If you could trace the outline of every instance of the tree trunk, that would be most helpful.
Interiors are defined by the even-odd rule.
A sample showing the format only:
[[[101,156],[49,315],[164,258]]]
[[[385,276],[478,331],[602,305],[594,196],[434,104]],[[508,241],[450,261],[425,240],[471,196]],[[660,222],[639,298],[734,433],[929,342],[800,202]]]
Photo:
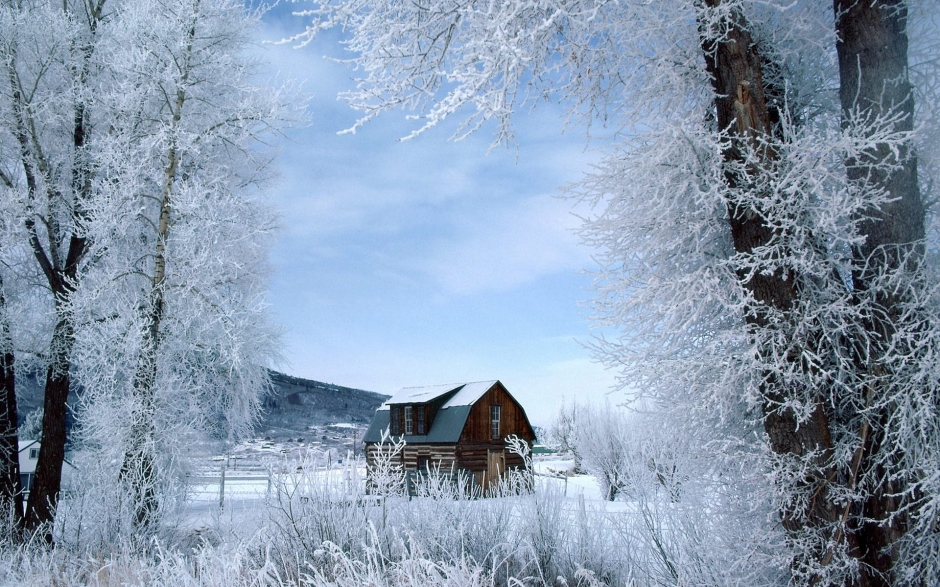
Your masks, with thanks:
[[[6,306],[2,277],[0,275],[0,508],[12,507],[12,521],[16,528],[11,530],[16,531],[22,524],[23,507],[18,458],[18,435],[17,431],[18,415],[15,387],[15,355],[7,321]]]
[[[68,394],[70,389],[70,358],[75,339],[70,306],[70,301],[87,247],[83,224],[86,219],[83,204],[90,198],[92,171],[86,149],[89,128],[86,109],[80,100],[74,104],[71,143],[73,157],[69,196],[58,191],[54,168],[42,147],[42,136],[16,69],[16,47],[10,49],[6,62],[7,76],[10,86],[15,127],[13,132],[19,147],[19,155],[26,182],[27,198],[31,208],[25,222],[31,250],[44,275],[53,297],[56,320],[49,349],[49,364],[46,378],[40,452],[33,487],[29,494],[24,526],[28,531],[53,522],[59,494],[67,439],[66,419]],[[89,26],[88,35],[81,46],[71,48],[81,56],[74,69],[76,86],[85,86],[94,46],[93,42],[105,0],[97,0],[84,6],[88,12],[82,16]],[[67,212],[71,226],[70,235],[61,229],[60,210],[52,209],[41,211],[34,206],[40,189],[46,189],[45,197],[49,203],[69,202]],[[46,232],[45,244],[37,227],[37,218]],[[44,538],[51,543],[51,527],[47,526]],[[68,245],[64,255],[61,248]],[[63,11],[70,9],[63,3]]]
[[[765,85],[761,55],[744,16],[733,8],[727,14],[723,36],[720,41],[711,40],[703,29],[702,46],[707,69],[711,76],[715,92],[716,119],[719,130],[728,132],[731,136],[724,149],[724,159],[728,166],[725,176],[731,195],[727,204],[731,236],[735,250],[742,254],[753,255],[759,247],[776,246],[783,235],[763,221],[763,210],[753,209],[756,194],[759,207],[761,186],[760,174],[776,165],[777,155],[765,139],[774,140],[779,113],[766,97],[773,89]],[[783,406],[788,394],[783,384],[771,373],[764,373],[762,387],[764,427],[773,451],[803,461],[811,470],[800,482],[803,490],[815,497],[805,506],[788,506],[781,513],[783,526],[792,537],[799,538],[834,525],[840,516],[830,497],[829,480],[833,475],[830,423],[821,397],[817,397],[815,407],[808,420],[802,421],[792,409]],[[746,319],[749,329],[756,334],[762,330],[786,328],[788,314],[799,300],[798,276],[788,269],[776,267],[771,271],[739,272],[740,283],[754,298]],[[824,556],[823,546],[817,543],[816,552],[808,553],[809,559],[794,561],[795,568],[800,572]],[[704,10],[719,8],[723,0],[704,0]],[[743,203],[736,200],[736,193],[747,192],[751,198]],[[758,349],[758,353],[771,353],[766,349]]]
[[[840,75],[840,98],[843,114],[843,126],[873,121],[891,114],[902,115],[892,124],[895,131],[912,131],[914,123],[914,101],[908,75],[907,3],[903,0],[886,0],[863,2],[852,0],[834,0],[838,38],[837,47]],[[917,181],[917,159],[911,145],[907,143],[899,153],[893,154],[887,145],[881,145],[865,159],[847,161],[848,179],[886,190],[895,201],[886,204],[861,226],[866,238],[858,253],[866,258],[874,254],[888,255],[893,248],[905,252],[914,252],[922,246],[925,235],[925,212]],[[900,166],[890,173],[877,169],[876,165],[887,161],[895,162]],[[893,263],[897,257],[884,257],[884,262]]]
[[[120,474],[121,478],[129,482],[135,505],[135,521],[138,527],[145,527],[153,520],[158,506],[155,493],[156,472],[156,434],[154,423],[156,408],[155,392],[161,339],[160,333],[165,307],[167,245],[170,234],[173,194],[178,172],[180,161],[175,135],[171,135],[171,142],[167,151],[159,219],[156,225],[156,244],[154,258],[154,272],[151,279],[145,329],[133,385],[136,404],[130,433],[129,446],[125,453]],[[191,66],[190,62],[196,33],[195,19],[187,32],[187,43],[182,64],[183,71],[172,111],[171,132],[175,132],[179,126],[186,97],[185,89]]]
[[[873,304],[873,310],[864,327],[868,330],[871,346],[859,352],[858,368],[876,395],[880,392],[878,382],[890,377],[894,364],[884,358],[902,321],[898,307],[904,301],[902,292],[879,290],[874,279],[889,274],[914,276],[922,263],[925,232],[925,211],[917,181],[917,158],[910,143],[906,142],[896,151],[886,144],[880,144],[860,156],[846,161],[848,179],[860,189],[883,190],[891,201],[860,220],[860,231],[867,238],[854,252],[857,269],[853,275],[856,296]],[[902,0],[884,0],[880,1],[834,0],[843,128],[853,128],[894,116],[892,131],[909,132],[913,130],[914,104],[908,74],[907,3]],[[871,456],[880,452],[884,431],[883,420],[888,414],[873,414],[864,422],[872,431],[860,450],[861,466],[869,470],[882,483],[869,494],[858,513],[865,522],[852,521],[849,530],[855,535],[863,564],[861,568],[863,585],[892,585],[892,571],[898,556],[896,543],[907,532],[907,519],[902,510],[903,480],[891,478],[883,460],[873,464]],[[878,167],[885,163],[894,164],[890,171]]]
[[[61,479],[67,441],[67,400],[70,388],[69,359],[74,341],[73,328],[66,309],[58,309],[59,318],[53,332],[51,361],[46,375],[40,451],[33,486],[28,497],[25,524],[26,529],[32,530],[53,522],[61,486]],[[46,527],[44,537],[47,542],[52,542],[51,527]],[[65,302],[57,296],[57,308]]]

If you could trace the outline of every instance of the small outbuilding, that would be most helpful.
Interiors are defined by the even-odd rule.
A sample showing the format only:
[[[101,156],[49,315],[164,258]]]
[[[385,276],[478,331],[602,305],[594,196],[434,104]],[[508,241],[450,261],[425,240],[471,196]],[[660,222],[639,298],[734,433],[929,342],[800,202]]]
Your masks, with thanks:
[[[18,456],[20,479],[20,484],[23,491],[27,493],[31,490],[37,464],[38,460],[40,445],[38,440],[20,440],[18,443]]]
[[[39,457],[41,443],[37,440],[20,440],[18,443],[18,458],[20,477],[20,485],[24,495],[24,502],[32,488]],[[66,459],[63,464],[62,475],[62,489],[66,490],[71,486],[75,468],[71,462]]]
[[[498,380],[408,388],[398,391],[378,409],[364,437],[367,464],[372,467],[386,429],[393,439],[404,438],[406,444],[400,457],[405,472],[435,470],[471,476],[475,484],[487,490],[505,470],[524,467],[522,457],[507,450],[505,438],[514,435],[532,445],[535,439],[534,431],[521,405]]]

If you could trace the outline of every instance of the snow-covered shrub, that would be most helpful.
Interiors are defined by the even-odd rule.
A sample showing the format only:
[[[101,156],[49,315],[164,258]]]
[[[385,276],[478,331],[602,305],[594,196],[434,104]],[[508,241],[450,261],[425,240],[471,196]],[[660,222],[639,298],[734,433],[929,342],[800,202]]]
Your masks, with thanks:
[[[141,550],[137,542],[123,541],[114,545],[110,553],[103,554],[87,550],[76,551],[61,547],[46,548],[33,543],[7,546],[0,545],[0,587],[61,587],[131,587],[278,587],[290,584],[279,575],[268,553],[255,544],[238,541],[232,544],[213,547],[207,545],[189,552],[165,546],[156,539],[147,550]]]
[[[352,462],[338,468],[317,466],[315,460],[302,457],[299,461],[282,463],[272,480],[272,490],[267,500],[266,531],[277,558],[285,569],[297,568],[297,561],[309,559],[326,543],[331,543],[347,552],[358,550],[370,521],[369,511],[372,498],[366,495],[364,484],[357,474],[359,462]]]
[[[176,528],[184,511],[187,487],[184,476],[186,470],[179,464],[168,465],[167,469],[176,470],[176,476],[163,478],[156,486],[161,523],[142,528],[135,523],[136,503],[119,478],[119,471],[115,464],[122,454],[109,445],[95,448],[83,448],[72,455],[74,467],[71,471],[70,482],[64,488],[57,506],[54,537],[58,543],[74,551],[87,550],[98,552],[109,552],[117,546],[126,547],[132,542],[145,549],[154,537],[166,543],[176,543],[181,537]],[[172,455],[161,455],[161,460],[172,460]]]
[[[371,461],[368,465],[367,476],[367,492],[375,495],[388,496],[399,496],[405,494],[405,472],[401,463],[401,458],[406,442],[403,436],[395,438],[390,435],[390,430],[388,426],[382,433],[381,440],[371,448],[373,452]]]

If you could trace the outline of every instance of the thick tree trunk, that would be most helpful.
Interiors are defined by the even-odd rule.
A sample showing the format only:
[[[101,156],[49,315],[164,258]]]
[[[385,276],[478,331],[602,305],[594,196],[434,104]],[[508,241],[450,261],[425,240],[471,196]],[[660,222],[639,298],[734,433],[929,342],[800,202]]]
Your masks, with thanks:
[[[15,387],[15,355],[7,321],[6,306],[2,277],[0,275],[0,508],[12,508],[12,521],[16,528],[10,530],[15,531],[22,525],[23,502],[19,476],[18,449],[18,435],[17,431],[18,415]]]
[[[736,9],[731,9],[722,28],[726,33],[718,42],[703,35],[703,52],[715,91],[716,118],[719,129],[732,135],[724,150],[724,157],[729,169],[725,175],[731,195],[727,204],[731,234],[735,251],[752,256],[760,247],[773,246],[783,236],[764,222],[764,210],[754,209],[754,202],[760,202],[761,174],[776,165],[777,155],[766,140],[774,140],[779,113],[767,98],[771,89],[764,82],[762,57],[745,18]],[[830,422],[821,397],[817,398],[815,407],[808,420],[802,421],[792,409],[784,407],[788,392],[772,373],[765,373],[762,386],[764,425],[772,450],[803,461],[811,469],[800,482],[806,492],[815,496],[805,507],[788,508],[781,512],[783,526],[794,539],[836,525],[840,512],[830,498],[829,480],[833,475]],[[770,271],[742,272],[739,276],[742,285],[755,299],[746,318],[748,325],[756,332],[770,328],[786,327],[786,313],[793,310],[799,299],[798,276],[788,269],[778,267]],[[808,560],[796,560],[793,565],[801,571],[825,556],[821,544]],[[719,7],[723,0],[704,0],[705,10]],[[748,191],[748,202],[738,202],[734,194]],[[782,320],[771,320],[772,315],[785,316]]]
[[[875,284],[876,277],[894,273],[913,276],[922,262],[925,231],[925,211],[917,181],[917,160],[911,144],[907,143],[896,151],[884,143],[846,162],[848,178],[861,189],[885,190],[891,201],[861,220],[860,229],[866,239],[855,252],[857,270],[853,277],[857,297],[873,305],[873,311],[865,327],[873,344],[858,354],[858,368],[872,387],[870,394],[880,394],[878,381],[888,379],[894,366],[884,359],[884,353],[894,344],[893,337],[901,325],[898,304],[904,301],[896,291],[880,291]],[[855,0],[834,0],[840,80],[840,97],[844,128],[858,127],[892,117],[892,131],[907,132],[913,131],[914,105],[908,74],[907,4],[904,0],[859,1]],[[890,585],[898,554],[896,544],[907,531],[907,519],[901,510],[903,489],[885,468],[891,462],[870,463],[870,456],[880,452],[884,431],[883,420],[887,415],[872,414],[864,424],[872,430],[859,452],[861,466],[881,480],[882,486],[874,489],[857,513],[865,522],[850,520],[849,529],[855,536],[863,563],[862,580],[864,585]],[[890,171],[880,168],[885,162],[893,165]]]
[[[57,313],[59,317],[53,332],[50,364],[46,375],[40,451],[33,486],[28,496],[25,521],[26,530],[34,530],[45,524],[52,524],[61,488],[61,481],[67,441],[67,400],[70,389],[69,359],[74,342],[74,331],[68,311],[60,306],[66,303],[64,298],[57,296]],[[51,528],[46,527],[44,537],[49,543],[52,539]]]
[[[844,126],[871,122],[893,114],[900,115],[892,124],[895,131],[912,131],[914,123],[914,100],[908,76],[908,39],[906,34],[907,4],[905,0],[886,0],[862,2],[855,0],[834,0],[838,38],[837,47],[840,75],[840,96]],[[916,252],[925,237],[925,212],[917,181],[917,160],[911,145],[907,144],[895,155],[887,145],[882,145],[862,159],[847,162],[849,179],[885,190],[896,200],[885,205],[861,225],[867,239],[858,252],[866,258],[874,254],[886,254],[899,247],[902,252]],[[877,165],[885,162],[895,162],[899,166],[890,173],[877,169]],[[885,262],[894,262],[886,257]]]

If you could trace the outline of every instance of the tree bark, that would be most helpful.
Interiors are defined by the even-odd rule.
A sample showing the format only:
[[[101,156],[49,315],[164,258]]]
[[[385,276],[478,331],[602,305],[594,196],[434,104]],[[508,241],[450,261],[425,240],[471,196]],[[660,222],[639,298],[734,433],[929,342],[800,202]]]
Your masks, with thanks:
[[[70,388],[69,359],[74,340],[73,327],[65,309],[57,313],[60,317],[54,329],[51,361],[46,375],[40,451],[33,486],[29,494],[24,526],[28,531],[53,522],[61,486],[61,481],[67,441],[67,400]],[[42,536],[48,542],[52,541],[51,527],[46,527]],[[62,297],[57,296],[57,307],[66,302]]]
[[[895,114],[900,115],[892,124],[894,130],[911,132],[914,125],[914,100],[908,74],[907,4],[905,0],[884,0],[863,2],[855,0],[834,0],[840,80],[840,99],[843,115],[843,127],[870,122]],[[866,240],[858,252],[865,258],[875,254],[882,254],[879,249],[899,249],[903,252],[917,252],[925,236],[925,211],[917,181],[917,158],[909,142],[895,155],[884,143],[861,159],[847,161],[848,179],[885,190],[895,200],[883,206],[861,224]],[[899,165],[890,174],[875,166],[890,161]],[[884,257],[884,262],[894,263],[896,259]]]
[[[860,189],[884,190],[890,201],[860,220],[860,230],[866,239],[854,252],[857,268],[853,276],[856,297],[872,305],[873,311],[864,325],[873,344],[859,352],[856,361],[874,395],[882,393],[879,382],[889,378],[894,367],[885,357],[902,320],[898,306],[905,301],[903,292],[879,290],[875,281],[878,277],[892,274],[914,276],[923,260],[925,229],[925,211],[917,180],[917,157],[909,140],[898,148],[882,143],[859,156],[846,161],[848,179]],[[855,128],[892,118],[891,131],[910,132],[914,129],[914,101],[908,75],[907,3],[903,0],[860,1],[854,0],[834,0],[843,128]],[[907,531],[907,516],[902,512],[903,481],[890,476],[890,460],[874,462],[871,456],[881,452],[886,413],[869,415],[864,424],[872,430],[860,450],[860,465],[881,483],[865,500],[857,516],[850,520],[849,530],[855,535],[863,564],[861,570],[863,585],[890,585],[898,553],[896,544]],[[881,166],[886,163],[892,164],[892,170]]]
[[[17,531],[22,525],[23,502],[18,459],[18,435],[17,431],[18,413],[15,389],[15,354],[9,330],[2,276],[0,276],[0,508],[12,507],[12,521],[15,527],[11,531]]]
[[[725,35],[715,42],[703,32],[702,46],[707,70],[711,76],[715,94],[716,119],[719,129],[731,135],[722,152],[729,169],[724,174],[731,194],[727,203],[730,230],[735,252],[753,256],[759,247],[775,246],[784,235],[764,221],[763,210],[754,209],[754,191],[760,203],[761,174],[776,165],[777,156],[769,142],[776,138],[780,114],[766,98],[775,88],[769,88],[764,80],[763,59],[744,16],[737,9],[730,9],[724,24]],[[802,421],[794,410],[783,406],[789,392],[773,373],[764,373],[760,392],[763,398],[763,421],[772,451],[802,460],[812,468],[800,482],[804,490],[815,497],[803,508],[786,508],[781,513],[783,527],[795,538],[836,524],[840,512],[830,498],[829,481],[833,476],[832,456],[833,448],[829,419],[821,397],[817,397],[815,406],[808,420]],[[752,295],[754,301],[745,319],[752,332],[786,327],[786,314],[794,309],[799,300],[798,275],[786,267],[777,267],[772,270],[739,273],[740,284]],[[809,559],[793,561],[797,569],[815,565],[824,554],[821,544]],[[704,10],[718,8],[723,0],[704,0]],[[751,197],[746,203],[737,201],[735,193],[748,192]],[[783,321],[771,319],[773,315],[784,316]],[[770,352],[758,348],[759,353]]]

